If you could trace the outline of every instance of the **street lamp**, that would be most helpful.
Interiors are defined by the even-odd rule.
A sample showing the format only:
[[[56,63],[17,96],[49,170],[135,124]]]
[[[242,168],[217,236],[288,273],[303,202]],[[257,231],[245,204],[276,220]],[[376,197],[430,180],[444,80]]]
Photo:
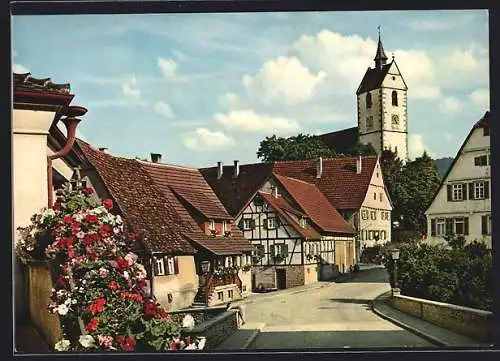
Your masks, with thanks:
[[[399,258],[399,254],[400,252],[398,248],[396,248],[391,250],[391,255],[394,262],[394,282],[393,295],[398,294],[399,294],[400,291],[398,287],[397,278],[397,262]]]

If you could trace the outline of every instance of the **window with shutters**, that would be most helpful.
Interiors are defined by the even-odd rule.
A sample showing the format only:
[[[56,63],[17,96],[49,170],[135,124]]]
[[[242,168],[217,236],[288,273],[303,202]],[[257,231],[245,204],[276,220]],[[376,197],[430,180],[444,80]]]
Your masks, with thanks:
[[[155,274],[156,276],[160,276],[165,275],[165,270],[164,259],[163,257],[161,258],[157,258],[155,261]]]
[[[436,235],[438,236],[442,236],[446,235],[445,219],[443,218],[438,218],[436,221]]]
[[[371,211],[370,213],[370,217],[372,220],[376,220],[376,211]]]
[[[463,184],[453,184],[452,187],[452,200],[456,201],[461,200],[463,200]]]
[[[265,246],[261,244],[257,245],[256,246],[256,255],[261,258],[264,257],[265,251]]]
[[[167,269],[168,275],[173,275],[178,273],[177,270],[177,265],[176,267],[177,259],[174,257],[166,257],[167,265]]]
[[[488,159],[487,155],[481,155],[483,156],[478,156],[474,158],[474,162],[475,166],[487,166],[488,164]]]
[[[362,219],[366,220],[367,219],[369,218],[368,211],[365,209],[363,209],[361,213],[362,217]]]
[[[488,126],[484,126],[486,127],[483,127],[483,136],[489,136],[490,134],[490,128]]]
[[[485,197],[485,183],[483,182],[475,182],[474,185],[474,199],[484,199]]]
[[[491,215],[483,215],[481,218],[481,223],[482,235],[491,235]]]
[[[249,230],[255,228],[255,223],[253,219],[243,219],[242,226],[244,231],[245,230]]]
[[[468,218],[466,217],[462,217],[458,218],[455,218],[454,221],[454,233],[457,235],[468,235]]]

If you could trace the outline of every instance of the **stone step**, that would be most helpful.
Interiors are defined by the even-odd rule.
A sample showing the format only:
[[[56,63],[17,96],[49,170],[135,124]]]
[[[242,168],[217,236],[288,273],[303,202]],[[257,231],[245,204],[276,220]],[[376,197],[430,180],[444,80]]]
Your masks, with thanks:
[[[265,323],[247,323],[239,329],[232,335],[227,339],[222,342],[216,349],[219,350],[239,350],[248,348],[259,334],[260,334],[261,330],[265,327]]]

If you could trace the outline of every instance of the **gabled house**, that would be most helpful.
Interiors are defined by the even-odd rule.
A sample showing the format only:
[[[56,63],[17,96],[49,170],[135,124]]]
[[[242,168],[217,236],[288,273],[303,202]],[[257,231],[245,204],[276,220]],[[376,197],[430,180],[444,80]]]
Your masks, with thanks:
[[[250,277],[248,269],[236,271],[229,266],[244,265],[250,262],[250,255],[253,248],[240,232],[233,230],[231,226],[232,220],[197,170],[162,164],[155,157],[155,163],[112,156],[105,151],[96,149],[83,141],[77,140],[78,147],[87,160],[81,171],[86,186],[94,188],[96,197],[113,199],[117,207],[133,230],[145,234],[136,251],[148,270],[151,291],[162,305],[170,310],[190,307],[196,299],[207,305],[213,305],[244,297],[250,290]],[[216,276],[220,269],[233,272],[223,277]]]
[[[450,234],[463,235],[467,242],[476,240],[485,242],[488,247],[492,248],[491,227],[491,164],[490,153],[491,149],[490,138],[490,113],[488,110],[482,118],[475,123],[461,146],[443,179],[441,185],[425,213],[427,218],[427,243],[444,243],[444,236]]]
[[[392,207],[387,190],[385,186],[378,156],[362,156],[360,157],[346,157],[311,160],[285,161],[240,165],[236,160],[234,166],[224,166],[219,162],[217,167],[201,169],[202,173],[228,211],[232,216],[237,217],[267,180],[271,178],[273,173],[300,180],[315,185],[330,203],[357,232],[355,253],[358,260],[363,248],[391,241],[391,215]]]

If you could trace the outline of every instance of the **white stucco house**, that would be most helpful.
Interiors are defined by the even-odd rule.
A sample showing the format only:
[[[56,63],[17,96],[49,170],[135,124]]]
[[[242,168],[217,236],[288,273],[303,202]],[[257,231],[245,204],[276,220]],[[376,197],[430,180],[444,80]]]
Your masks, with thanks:
[[[433,244],[444,242],[443,236],[451,233],[464,236],[468,242],[476,240],[485,242],[490,249],[492,247],[491,236],[491,186],[490,135],[490,114],[488,110],[481,119],[475,123],[458,152],[448,171],[445,175],[438,191],[426,211],[428,236],[426,242]]]

